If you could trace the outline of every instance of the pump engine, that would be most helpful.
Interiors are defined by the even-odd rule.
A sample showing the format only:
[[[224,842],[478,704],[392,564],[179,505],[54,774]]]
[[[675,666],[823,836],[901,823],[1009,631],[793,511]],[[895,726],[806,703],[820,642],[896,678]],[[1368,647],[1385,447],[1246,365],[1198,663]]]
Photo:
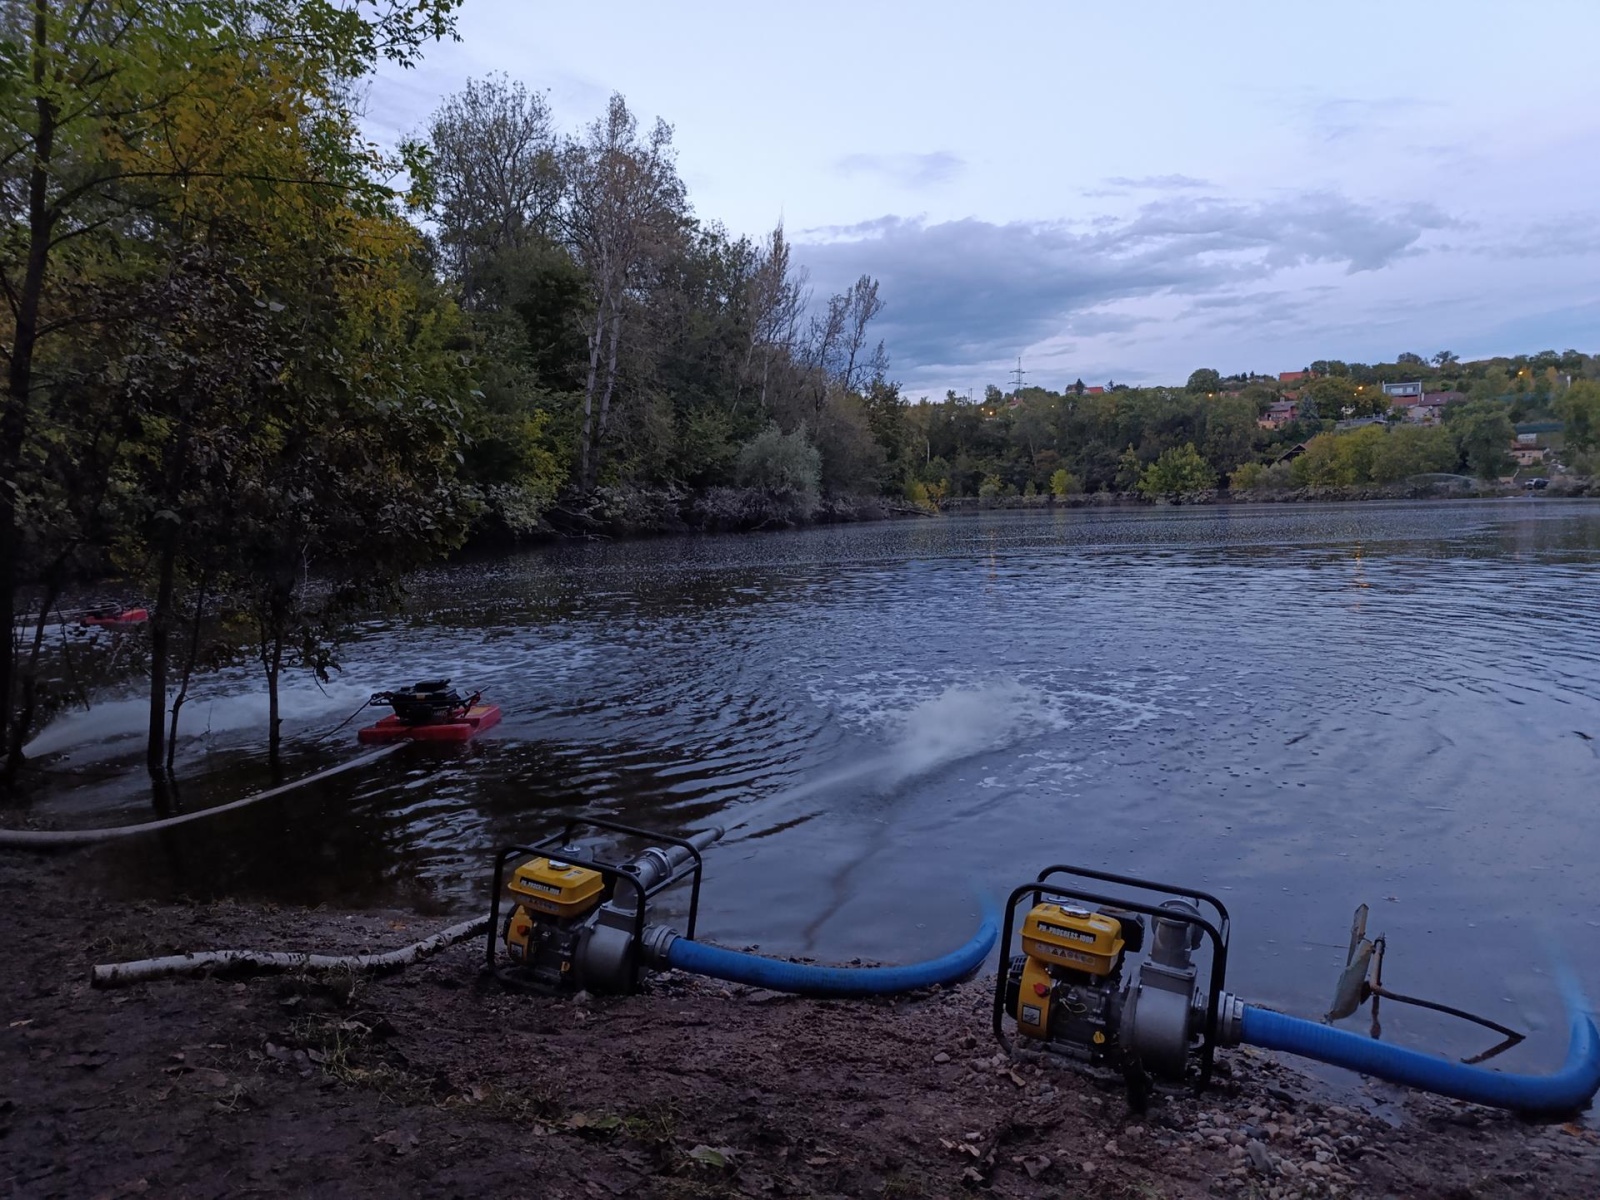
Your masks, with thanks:
[[[390,707],[398,721],[407,725],[424,725],[444,723],[457,720],[477,703],[479,695],[464,697],[449,686],[450,679],[422,680],[408,689],[374,693],[369,702],[369,706]]]
[[[1223,992],[1229,920],[1223,904],[1207,894],[1148,881],[1066,866],[1052,866],[1011,894],[1002,933],[1002,959],[994,1003],[994,1030],[1003,1047],[1011,1048],[1006,1028],[1052,1052],[1120,1068],[1140,1101],[1152,1076],[1181,1081],[1195,1058],[1201,1087],[1209,1080],[1214,1048],[1228,1031],[1220,1027],[1232,1012],[1235,1024],[1240,1003]],[[1109,896],[1064,883],[1063,879],[1101,881],[1144,893],[1168,893],[1168,898],[1156,904],[1136,896]],[[1021,954],[1008,958],[1016,913],[1023,901],[1029,904],[1020,929]],[[1194,952],[1210,939],[1210,971],[1202,988]]]
[[[691,885],[686,937],[694,937],[702,869],[701,851],[722,837],[721,828],[702,830],[685,839],[596,819],[569,818],[562,833],[532,845],[507,847],[497,856],[486,954],[488,965],[503,982],[516,987],[548,993],[582,990],[615,993],[635,991],[643,970],[662,968],[677,931],[665,925],[648,924],[652,898],[686,879]],[[580,827],[655,843],[621,860],[603,860],[588,853],[574,838]],[[502,902],[510,908],[502,920]]]

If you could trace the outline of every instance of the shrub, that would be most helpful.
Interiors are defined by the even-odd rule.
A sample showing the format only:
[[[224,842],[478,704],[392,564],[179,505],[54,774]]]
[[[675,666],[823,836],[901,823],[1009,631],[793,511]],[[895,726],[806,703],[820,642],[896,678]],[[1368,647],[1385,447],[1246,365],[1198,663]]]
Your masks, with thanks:
[[[820,490],[821,454],[808,440],[804,425],[785,435],[774,422],[742,446],[737,455],[736,476],[740,486],[762,490],[772,495],[804,503],[806,507],[814,508]]]
[[[1260,486],[1262,478],[1267,472],[1267,465],[1257,462],[1247,462],[1236,467],[1229,477],[1229,488],[1234,491],[1255,489]]]
[[[1050,488],[1053,495],[1059,498],[1082,493],[1082,482],[1074,475],[1063,467],[1052,474],[1050,482]]]
[[[1179,447],[1169,448],[1141,474],[1137,485],[1138,490],[1148,497],[1171,496],[1210,489],[1216,485],[1216,475],[1208,463],[1199,453],[1192,442]]]

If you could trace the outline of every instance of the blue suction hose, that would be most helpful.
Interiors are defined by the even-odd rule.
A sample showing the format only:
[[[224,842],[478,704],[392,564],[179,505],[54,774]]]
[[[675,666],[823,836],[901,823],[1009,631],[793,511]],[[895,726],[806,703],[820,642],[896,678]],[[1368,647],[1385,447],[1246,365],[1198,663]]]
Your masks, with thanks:
[[[998,937],[998,921],[989,913],[971,939],[960,948],[944,956],[921,963],[894,967],[860,968],[825,967],[792,963],[712,946],[680,937],[674,938],[666,950],[665,961],[670,967],[733,982],[812,997],[841,998],[894,994],[958,981],[974,973],[986,960]]]
[[[1469,1066],[1302,1019],[1244,1004],[1239,1040],[1247,1044],[1288,1052],[1452,1098],[1534,1115],[1566,1114],[1585,1107],[1600,1089],[1600,1036],[1584,998],[1571,986],[1566,989],[1571,1031],[1566,1061],[1558,1071],[1546,1076],[1503,1073],[1482,1067]]]

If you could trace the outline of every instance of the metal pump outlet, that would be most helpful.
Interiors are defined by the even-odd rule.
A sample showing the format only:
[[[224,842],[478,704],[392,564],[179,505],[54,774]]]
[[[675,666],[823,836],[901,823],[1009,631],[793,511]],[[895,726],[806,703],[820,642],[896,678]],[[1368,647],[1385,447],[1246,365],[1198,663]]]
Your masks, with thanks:
[[[692,883],[686,937],[694,937],[702,870],[701,852],[723,836],[720,828],[705,829],[683,838],[595,819],[569,818],[562,832],[535,844],[505,847],[497,856],[486,955],[489,968],[507,984],[544,992],[577,991],[624,993],[636,990],[643,969],[664,969],[676,931],[664,925],[647,924],[653,897],[687,878]],[[587,857],[573,839],[582,827],[656,843],[619,862]],[[511,907],[502,920],[502,901]],[[522,860],[506,875],[507,865]]]
[[[1198,1087],[1209,1081],[1215,1046],[1236,1041],[1240,1002],[1223,991],[1230,918],[1221,902],[1203,892],[1058,864],[1011,893],[1001,935],[1002,957],[994,1001],[994,1030],[1002,1045],[1011,1050],[1005,1026],[1049,1051],[1121,1068],[1137,1101],[1147,1093],[1151,1077],[1182,1081],[1195,1061]],[[1161,902],[1099,894],[1062,880],[1102,881],[1145,893],[1167,893]],[[1018,906],[1030,902],[1020,928],[1022,954],[1008,958]],[[1210,967],[1204,987],[1194,952],[1210,940]]]

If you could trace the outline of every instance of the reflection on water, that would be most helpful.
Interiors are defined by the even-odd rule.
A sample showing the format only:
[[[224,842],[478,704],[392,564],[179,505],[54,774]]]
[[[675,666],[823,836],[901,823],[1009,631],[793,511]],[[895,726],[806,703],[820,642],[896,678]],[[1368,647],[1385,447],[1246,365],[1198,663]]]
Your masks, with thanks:
[[[97,851],[98,875],[129,894],[234,894],[304,902],[463,905],[481,898],[492,847],[540,832],[549,812],[574,809],[682,829],[715,820],[730,834],[711,854],[702,923],[708,937],[776,952],[901,959],[945,949],[967,936],[979,887],[998,894],[1048,861],[1066,861],[1186,882],[1221,893],[1235,912],[1234,987],[1245,995],[1311,1015],[1327,1007],[1354,905],[1373,903],[1373,930],[1390,935],[1389,982],[1527,1026],[1556,1020],[1541,932],[1554,932],[1600,995],[1600,575],[1600,507],[1522,497],[1505,503],[1252,507],[990,515],[768,535],[574,546],[440,569],[417,580],[410,617],[364,630],[337,689],[295,692],[297,771],[352,752],[349,736],[313,745],[367,691],[436,674],[487,692],[507,714],[496,733],[466,750],[407,753],[279,803],[177,830],[162,844]],[[252,680],[211,681],[212,733],[189,744],[189,803],[216,803],[260,784]],[[45,732],[77,767],[108,756],[109,713]],[[75,821],[134,811],[125,787],[85,784],[56,801]],[[1425,1016],[1385,1012],[1390,1037],[1467,1050],[1475,1036]],[[1560,1037],[1536,1040],[1507,1064],[1540,1070]]]

